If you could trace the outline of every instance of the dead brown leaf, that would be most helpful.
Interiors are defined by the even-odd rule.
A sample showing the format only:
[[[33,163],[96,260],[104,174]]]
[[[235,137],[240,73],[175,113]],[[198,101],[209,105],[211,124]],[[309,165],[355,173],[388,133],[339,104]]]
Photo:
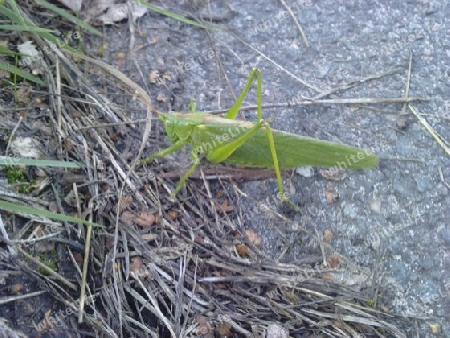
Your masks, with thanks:
[[[218,205],[216,205],[216,208],[217,212],[224,214],[230,212],[232,212],[234,209],[234,207],[229,205],[228,202],[228,200],[225,200],[222,204]]]
[[[333,240],[334,236],[333,232],[329,229],[328,229],[324,231],[323,237],[323,241],[327,243],[329,243]]]
[[[245,230],[245,233],[249,242],[256,246],[260,245],[261,243],[261,239],[259,235],[252,229],[249,229]]]
[[[27,87],[23,87],[19,88],[16,92],[16,95],[17,103],[21,103],[26,104],[30,103],[31,99],[31,87],[25,86]]]
[[[142,227],[146,227],[150,226],[154,224],[158,221],[158,216],[157,214],[153,214],[146,212],[141,212],[141,213],[135,220],[135,221],[138,225]]]
[[[150,45],[151,44],[154,44],[158,42],[159,41],[159,37],[157,36],[151,36],[149,40]]]
[[[129,208],[129,207],[133,201],[133,197],[130,195],[124,195],[120,200],[120,206],[119,211],[121,212]]]
[[[168,213],[169,217],[173,220],[177,219],[179,215],[176,211],[170,210]]]
[[[219,324],[216,328],[216,334],[221,338],[232,337],[231,326],[229,323],[224,322],[224,323]]]
[[[212,329],[211,325],[207,319],[206,317],[201,316],[197,318],[197,321],[199,325],[195,330],[195,334],[200,335],[206,335],[212,331]]]
[[[150,83],[155,83],[159,80],[160,76],[159,71],[157,70],[152,70],[149,75],[149,79]]]
[[[50,252],[54,250],[55,246],[55,242],[42,241],[38,241],[34,246],[36,252],[42,252],[40,253]]]
[[[142,257],[138,256],[132,256],[130,260],[130,272],[132,272],[136,274],[139,274],[143,267],[143,261]]]
[[[11,292],[14,293],[18,293],[22,291],[24,286],[24,285],[20,283],[15,283],[17,284],[13,284],[10,288]]]
[[[327,263],[330,268],[334,268],[337,267],[342,259],[340,255],[334,254],[327,258]]]
[[[138,215],[130,211],[126,211],[121,214],[121,219],[124,223],[129,224],[135,223],[140,226],[143,227],[147,227],[151,226],[157,222],[158,220],[158,216],[157,214],[153,214],[143,211]]]
[[[167,98],[163,93],[159,93],[157,96],[156,100],[159,102],[163,102],[165,103],[167,102]]]
[[[333,186],[329,185],[328,185],[325,191],[325,194],[328,205],[333,203],[338,199],[339,195],[338,193]]]
[[[244,244],[237,244],[236,247],[236,249],[238,253],[241,257],[248,257],[250,253],[249,247]]]
[[[325,178],[326,179],[334,181],[341,181],[345,179],[346,178],[346,174],[342,172],[338,172],[333,170],[320,170],[319,172],[321,176]]]
[[[385,313],[389,313],[389,309],[384,305],[381,305],[380,308],[381,312]]]

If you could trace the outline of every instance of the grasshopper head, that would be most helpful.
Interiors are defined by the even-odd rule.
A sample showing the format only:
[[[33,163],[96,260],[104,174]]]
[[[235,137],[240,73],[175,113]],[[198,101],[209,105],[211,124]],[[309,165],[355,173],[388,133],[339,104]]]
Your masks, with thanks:
[[[167,134],[171,142],[174,143],[178,141],[179,137],[176,132],[176,121],[174,121],[174,117],[169,115],[163,114],[165,115],[160,115],[160,117],[164,125]]]

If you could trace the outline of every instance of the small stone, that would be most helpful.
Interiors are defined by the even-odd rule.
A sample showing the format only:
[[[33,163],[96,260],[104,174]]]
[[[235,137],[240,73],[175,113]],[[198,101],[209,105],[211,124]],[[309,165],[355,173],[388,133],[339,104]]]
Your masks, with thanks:
[[[11,142],[11,150],[13,153],[15,155],[22,158],[29,158],[38,159],[42,156],[43,152],[41,144],[35,139],[28,137],[19,137]]]
[[[372,199],[369,204],[369,209],[377,213],[381,213],[381,201],[377,199]]]
[[[398,117],[396,121],[396,127],[400,130],[404,130],[408,127],[408,123],[409,124],[407,119],[403,117]]]
[[[314,169],[311,167],[299,167],[295,169],[295,173],[301,176],[308,178],[313,176],[314,174]]]
[[[268,338],[285,338],[289,337],[289,335],[286,329],[285,329],[281,326],[277,324],[270,324],[267,328],[265,337]]]

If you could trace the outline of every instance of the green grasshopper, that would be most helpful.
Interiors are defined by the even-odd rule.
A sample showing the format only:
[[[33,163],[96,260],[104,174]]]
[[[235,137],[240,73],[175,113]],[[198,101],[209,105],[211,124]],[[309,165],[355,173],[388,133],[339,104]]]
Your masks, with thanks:
[[[195,105],[190,113],[159,113],[169,138],[173,145],[144,159],[141,163],[147,163],[176,151],[190,143],[192,147],[191,156],[193,160],[193,165],[181,179],[172,195],[176,195],[184,185],[186,181],[199,165],[200,161],[199,154],[204,156],[209,162],[242,165],[255,168],[274,168],[277,179],[279,192],[283,200],[291,202],[284,191],[281,174],[281,169],[288,169],[302,166],[335,167],[341,169],[368,169],[378,165],[379,159],[376,155],[364,150],[350,146],[293,134],[277,130],[271,129],[269,123],[263,120],[262,111],[262,76],[260,70],[253,69],[242,92],[233,106],[224,118],[195,111]],[[258,121],[254,123],[246,121],[235,120],[239,110],[253,83],[257,77],[257,113]]]

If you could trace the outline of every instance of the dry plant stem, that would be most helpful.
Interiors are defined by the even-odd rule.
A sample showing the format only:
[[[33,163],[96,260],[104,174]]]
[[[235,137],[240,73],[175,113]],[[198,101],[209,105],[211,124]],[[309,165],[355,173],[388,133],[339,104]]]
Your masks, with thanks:
[[[71,289],[75,291],[77,289],[76,285],[75,285],[48,267],[37,259],[27,253],[22,249],[20,247],[16,247],[17,251],[35,264],[39,266],[39,268],[43,269],[53,277],[60,281],[64,284]]]
[[[328,90],[315,96],[315,97],[311,98],[312,101],[316,101],[336,92],[342,92],[359,84],[373,80],[382,78],[382,77],[398,73],[404,69],[404,67],[402,67],[396,66],[380,73],[370,75],[361,79],[349,82],[337,87]]]
[[[133,94],[137,96],[149,109],[154,109],[149,95],[138,85],[122,73],[113,67],[103,62],[89,57],[84,55],[72,55],[94,64],[109,72],[112,75],[129,87],[134,90]],[[144,148],[150,132],[151,128],[151,113],[152,112],[148,111],[147,119],[147,123],[144,134],[142,143],[137,155],[135,159],[139,158]]]
[[[23,300],[34,297],[38,296],[45,293],[45,291],[36,291],[38,292],[33,292],[21,295],[13,296],[9,296],[5,298],[0,299],[0,305],[4,305],[10,302],[13,302]]]
[[[304,80],[290,72],[266,55],[248,43],[236,34],[233,34],[233,36],[246,46],[255,52],[269,62],[273,64],[273,65],[284,73],[291,77],[295,80],[307,87],[319,93],[323,92],[318,88],[308,83]]]
[[[46,240],[51,241],[55,239],[59,240],[57,237],[61,235],[62,233],[61,231],[57,231],[57,232],[43,236],[32,238],[28,240],[11,240],[10,243],[15,244],[26,245],[35,244],[39,242],[41,242],[45,243]]]
[[[5,152],[5,156],[7,156],[9,149],[10,146],[17,130],[21,123],[23,119],[22,115],[20,115],[19,118],[19,120],[15,126],[8,140],[8,143]]]
[[[380,159],[385,160],[399,161],[403,161],[407,162],[408,161],[412,162],[425,163],[425,160],[422,158],[407,158],[395,156],[388,156],[384,157],[380,157]]]
[[[59,213],[64,214],[64,210],[61,203],[61,200],[56,187],[55,184],[51,184],[51,185],[54,195],[57,207]],[[67,233],[70,233],[70,226],[67,221],[66,223],[65,220],[63,223]]]
[[[285,0],[280,0],[280,1],[285,9],[286,9],[294,22],[307,48],[311,47],[310,46],[310,45],[306,36],[306,35],[303,30],[295,15],[295,14],[286,2]]]
[[[412,62],[412,57],[413,55],[411,50],[410,49],[409,62],[408,66],[407,77],[405,83],[405,92],[404,96],[406,99],[409,95],[410,83],[411,76]],[[405,113],[406,107],[407,106],[405,102],[402,107],[402,111],[400,115],[402,115]]]
[[[76,200],[76,204],[77,212],[80,217],[82,216],[81,205],[79,196],[78,191],[78,187],[76,183],[74,181],[72,184],[72,190],[74,193],[75,198]]]
[[[212,195],[210,190],[209,185],[205,177],[203,170],[200,167],[200,174],[207,192],[208,199],[209,199],[211,206],[212,209],[215,209],[215,202]],[[219,222],[217,213],[214,213],[216,224],[220,223]]]
[[[448,145],[448,142],[439,135],[431,126],[420,114],[414,106],[410,105],[409,104],[409,108],[414,115],[416,116],[419,121],[425,128],[433,137],[449,156],[450,156],[450,149]]]
[[[306,99],[302,102],[292,103],[281,103],[267,104],[263,105],[263,108],[280,108],[302,106],[322,105],[341,104],[370,104],[393,103],[399,103],[422,102],[429,101],[429,98],[413,97],[407,98],[399,97],[397,98],[360,98],[338,99],[330,99],[310,101],[311,100]],[[247,106],[241,107],[240,111],[256,110],[258,106],[254,105]],[[212,114],[226,113],[229,110],[223,109],[224,110],[206,111],[203,113]],[[135,122],[142,121],[140,120]]]
[[[325,250],[322,244],[321,243],[320,241],[319,243],[320,249],[322,253],[322,263],[324,267],[327,267],[328,265],[327,261],[326,256]],[[317,230],[317,228],[316,230],[315,228],[316,238],[320,238],[320,236]]]
[[[50,202],[46,201],[41,198],[29,196],[27,196],[18,193],[1,190],[0,193],[0,197],[5,200],[8,201],[15,202],[19,201],[23,201],[27,202],[33,206],[36,206],[36,208],[39,208],[39,206],[48,207],[50,204]]]
[[[154,314],[163,322],[170,333],[172,338],[177,338],[177,336],[173,330],[172,326],[164,315],[161,311],[158,304],[157,300],[151,292],[148,292],[147,288],[142,284],[142,281],[133,274],[130,276],[135,279],[149,299],[151,304],[145,305],[149,302],[142,297],[133,290],[127,286],[124,287],[129,292],[137,299],[148,309]]]
[[[61,90],[61,78],[59,60],[60,59],[56,58],[56,90],[57,98],[56,96],[57,104],[57,111],[56,109],[57,115],[57,126],[61,134],[62,126],[62,116],[61,118],[62,113],[62,109]],[[60,143],[61,145],[61,141],[60,139]]]
[[[318,88],[308,83],[304,80],[290,72],[269,57],[251,45],[235,34],[233,35],[246,46],[274,65],[274,66],[306,87],[320,93],[310,100],[314,101],[338,91],[342,91],[355,85],[362,82],[368,81],[374,79],[380,78],[387,75],[393,74],[399,71],[400,67],[395,67],[387,71],[377,75],[377,74],[361,79],[362,80],[352,82],[343,87],[338,87],[324,92]],[[374,101],[370,103],[375,103]]]
[[[82,275],[81,289],[80,298],[80,303],[78,319],[78,323],[81,324],[83,320],[84,307],[86,298],[86,282],[88,271],[88,267],[90,259],[91,235],[92,237],[92,226],[88,225],[86,230],[85,247],[83,266]],[[91,213],[89,221],[91,222],[94,220]],[[92,204],[92,199],[89,203]]]
[[[2,241],[3,241],[8,244],[10,241],[9,242],[9,237],[8,233],[5,228],[2,218],[0,214],[0,232]],[[9,246],[8,249],[9,251]]]
[[[450,190],[450,184],[445,180],[442,170],[442,168],[439,168],[439,171],[441,182],[446,185],[449,190]]]
[[[150,98],[142,88],[136,84],[123,74],[105,63],[80,54],[74,54],[75,57],[84,59],[84,60],[99,66],[123,82],[135,91],[135,93],[148,107],[152,107]],[[141,203],[145,204],[144,199],[134,185],[128,178],[128,174],[125,174],[115,159],[111,156],[111,152],[106,146],[102,139],[97,135],[97,140],[101,145],[104,151],[108,154],[111,161],[117,170],[130,188],[135,194]],[[70,68],[80,79],[84,78],[77,68],[74,68],[73,64],[68,60],[65,57],[57,48],[55,51],[60,60],[64,61],[64,64]],[[147,123],[143,138],[146,140],[149,136],[151,124],[151,113],[149,109],[147,116]],[[141,145],[139,152],[131,168],[129,168],[129,173],[131,170],[140,156],[145,145],[145,141]],[[55,55],[49,54],[48,56],[56,59]],[[42,46],[40,47],[44,48],[45,44],[41,40]],[[71,79],[67,72],[66,78]],[[107,116],[112,116],[115,114],[110,114]],[[89,89],[89,86],[85,87]]]

